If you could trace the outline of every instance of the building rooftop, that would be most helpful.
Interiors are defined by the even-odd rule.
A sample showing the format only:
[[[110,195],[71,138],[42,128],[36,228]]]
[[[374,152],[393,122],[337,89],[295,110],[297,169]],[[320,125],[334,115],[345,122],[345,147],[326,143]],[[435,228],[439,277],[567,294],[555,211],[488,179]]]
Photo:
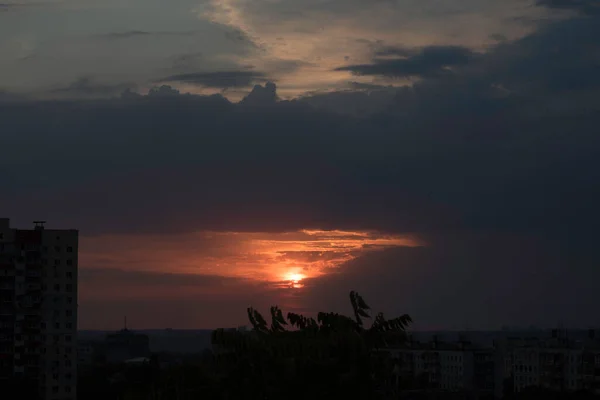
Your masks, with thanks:
[[[39,231],[41,230],[53,232],[51,231],[63,232],[67,231],[76,232],[79,230],[70,228],[64,229],[48,229],[44,226],[48,221],[40,220],[31,221],[34,225],[32,229],[12,228],[12,229],[16,229],[20,231]],[[11,229],[10,220],[10,218],[2,217],[0,219],[0,230],[7,230]]]

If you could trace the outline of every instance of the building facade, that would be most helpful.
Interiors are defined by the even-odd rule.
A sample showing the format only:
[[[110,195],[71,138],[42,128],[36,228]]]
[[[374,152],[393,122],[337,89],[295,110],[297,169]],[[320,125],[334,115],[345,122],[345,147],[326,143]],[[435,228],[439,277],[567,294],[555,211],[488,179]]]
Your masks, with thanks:
[[[34,228],[29,230],[11,228],[8,219],[2,218],[0,222],[0,386],[17,383],[23,388],[36,392],[38,398],[52,400],[76,400],[77,364],[77,288],[78,266],[78,230],[45,229],[43,221],[37,222]]]
[[[411,341],[402,347],[387,350],[395,363],[395,373],[398,385],[402,390],[415,391],[433,391],[441,393],[468,393],[471,398],[498,398],[502,396],[503,382],[504,375],[497,369],[498,361],[503,358],[496,348],[482,348],[474,345],[467,341],[445,342],[435,340],[430,342],[419,342]]]
[[[498,399],[510,394],[518,393],[529,390],[545,390],[564,393],[584,391],[600,395],[600,343],[594,331],[590,331],[586,340],[570,340],[566,331],[554,330],[551,337],[506,337],[496,341],[490,346],[476,346],[467,341],[445,342],[435,340],[428,342],[410,341],[401,347],[386,350],[395,362],[394,370],[397,384],[401,390],[432,392],[452,394],[467,394],[470,399]]]
[[[553,330],[552,337],[544,339],[536,338],[514,338],[506,340],[505,349],[505,375],[514,392],[520,392],[528,388],[537,387],[560,392],[568,392],[587,391],[600,395],[600,344],[595,335],[595,331],[590,330],[587,340],[575,340],[569,339],[567,331]]]

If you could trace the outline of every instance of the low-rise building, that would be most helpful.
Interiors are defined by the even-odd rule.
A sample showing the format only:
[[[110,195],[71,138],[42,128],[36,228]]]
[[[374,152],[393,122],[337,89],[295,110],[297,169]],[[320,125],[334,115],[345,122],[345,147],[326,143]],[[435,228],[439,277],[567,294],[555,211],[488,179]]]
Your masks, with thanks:
[[[505,375],[512,390],[517,393],[532,387],[537,387],[553,391],[572,392],[583,390],[591,391],[600,394],[600,343],[596,340],[594,331],[590,331],[588,340],[578,341],[569,339],[567,331],[554,330],[551,337],[543,339],[535,337],[525,338],[508,338],[503,342]]]
[[[477,398],[501,397],[502,393],[503,374],[498,373],[497,366],[500,359],[497,350],[493,348],[481,348],[465,340],[457,342],[443,342],[434,340],[426,343],[410,341],[401,347],[386,350],[394,360],[395,366],[396,383],[401,390],[422,390],[452,393],[470,393],[475,394]]]

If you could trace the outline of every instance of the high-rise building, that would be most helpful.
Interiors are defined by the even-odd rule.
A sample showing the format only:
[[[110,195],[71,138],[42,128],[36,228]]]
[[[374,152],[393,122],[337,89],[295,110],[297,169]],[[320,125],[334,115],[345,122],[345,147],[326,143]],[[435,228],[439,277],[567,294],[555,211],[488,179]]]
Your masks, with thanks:
[[[11,228],[8,218],[0,218],[0,387],[20,392],[19,399],[36,398],[47,400],[76,400],[77,364],[77,287],[78,265],[78,230],[45,229],[43,221],[36,221],[33,229],[26,230]]]

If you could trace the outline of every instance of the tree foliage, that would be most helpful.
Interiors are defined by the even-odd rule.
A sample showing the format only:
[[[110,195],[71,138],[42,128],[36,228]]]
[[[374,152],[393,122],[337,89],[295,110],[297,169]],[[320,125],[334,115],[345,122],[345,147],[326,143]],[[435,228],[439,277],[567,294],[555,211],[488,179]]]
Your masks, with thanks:
[[[370,307],[356,291],[349,294],[353,317],[331,312],[319,312],[315,318],[289,312],[284,319],[283,311],[276,306],[270,308],[270,325],[259,311],[251,307],[246,310],[253,329],[249,332],[218,330],[213,333],[213,343],[218,350],[217,356],[229,369],[231,384],[227,389],[231,398],[244,393],[244,397],[267,399],[283,397],[293,399],[336,397],[341,396],[348,398],[376,398],[378,381],[384,378],[385,373],[378,349],[403,342],[406,338],[406,329],[412,321],[408,314],[388,320],[381,312],[372,317]],[[369,327],[364,326],[367,319],[372,321]]]

